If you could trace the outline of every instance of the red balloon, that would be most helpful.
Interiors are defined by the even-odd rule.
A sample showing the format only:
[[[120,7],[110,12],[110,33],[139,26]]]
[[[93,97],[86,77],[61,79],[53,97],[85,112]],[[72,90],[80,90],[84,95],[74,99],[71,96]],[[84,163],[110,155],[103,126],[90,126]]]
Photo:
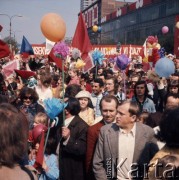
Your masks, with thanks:
[[[169,29],[167,26],[163,26],[162,29],[162,33],[164,34],[168,33]]]
[[[53,13],[49,13],[45,15],[44,15],[41,21],[41,25],[40,23],[41,30],[44,36],[49,40],[54,42],[58,42],[62,40],[63,39],[64,39],[66,31],[66,25],[64,21],[58,14]]]
[[[43,131],[46,132],[47,131],[47,127],[46,126],[42,124],[38,124],[38,125],[34,127],[32,131],[32,135],[34,142],[37,142],[38,138],[42,133]]]

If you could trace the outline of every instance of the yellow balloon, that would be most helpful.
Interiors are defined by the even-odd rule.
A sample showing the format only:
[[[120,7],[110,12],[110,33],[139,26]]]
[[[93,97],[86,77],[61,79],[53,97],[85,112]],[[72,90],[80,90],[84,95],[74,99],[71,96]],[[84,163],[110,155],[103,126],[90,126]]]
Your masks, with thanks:
[[[92,28],[93,32],[97,32],[98,30],[98,26],[96,25],[95,24]]]

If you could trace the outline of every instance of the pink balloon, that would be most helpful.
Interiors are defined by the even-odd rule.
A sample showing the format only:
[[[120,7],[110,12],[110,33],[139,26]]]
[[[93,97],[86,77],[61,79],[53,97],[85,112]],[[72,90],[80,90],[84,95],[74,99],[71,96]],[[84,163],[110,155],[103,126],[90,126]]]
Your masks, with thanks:
[[[164,34],[168,33],[169,29],[167,26],[163,26],[162,29],[162,33]]]

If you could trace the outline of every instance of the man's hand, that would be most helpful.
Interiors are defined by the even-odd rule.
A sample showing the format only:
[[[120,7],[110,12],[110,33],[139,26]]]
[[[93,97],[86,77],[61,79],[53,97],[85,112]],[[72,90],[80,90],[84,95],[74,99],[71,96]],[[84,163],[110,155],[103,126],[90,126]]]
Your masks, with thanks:
[[[62,127],[62,137],[66,140],[70,135],[70,130],[66,127]]]

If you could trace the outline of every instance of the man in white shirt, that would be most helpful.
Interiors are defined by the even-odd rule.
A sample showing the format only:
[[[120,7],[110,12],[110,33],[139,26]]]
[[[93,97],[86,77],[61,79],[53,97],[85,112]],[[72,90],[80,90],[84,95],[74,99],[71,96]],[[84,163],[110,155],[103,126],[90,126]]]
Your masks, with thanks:
[[[99,105],[101,100],[103,96],[102,91],[103,93],[104,83],[100,78],[98,78],[93,81],[92,90],[91,98],[95,113],[95,117],[97,117],[101,116],[101,112],[100,107]]]
[[[116,178],[120,180],[129,179],[143,179],[145,175],[144,171],[147,170],[146,164],[147,165],[158,150],[158,147],[156,143],[156,139],[154,137],[154,133],[153,129],[139,122],[136,122],[139,112],[139,108],[135,102],[125,102],[119,105],[117,109],[116,123],[111,124],[101,127],[100,133],[93,160],[93,169],[95,176],[96,180],[101,180],[114,179]]]

